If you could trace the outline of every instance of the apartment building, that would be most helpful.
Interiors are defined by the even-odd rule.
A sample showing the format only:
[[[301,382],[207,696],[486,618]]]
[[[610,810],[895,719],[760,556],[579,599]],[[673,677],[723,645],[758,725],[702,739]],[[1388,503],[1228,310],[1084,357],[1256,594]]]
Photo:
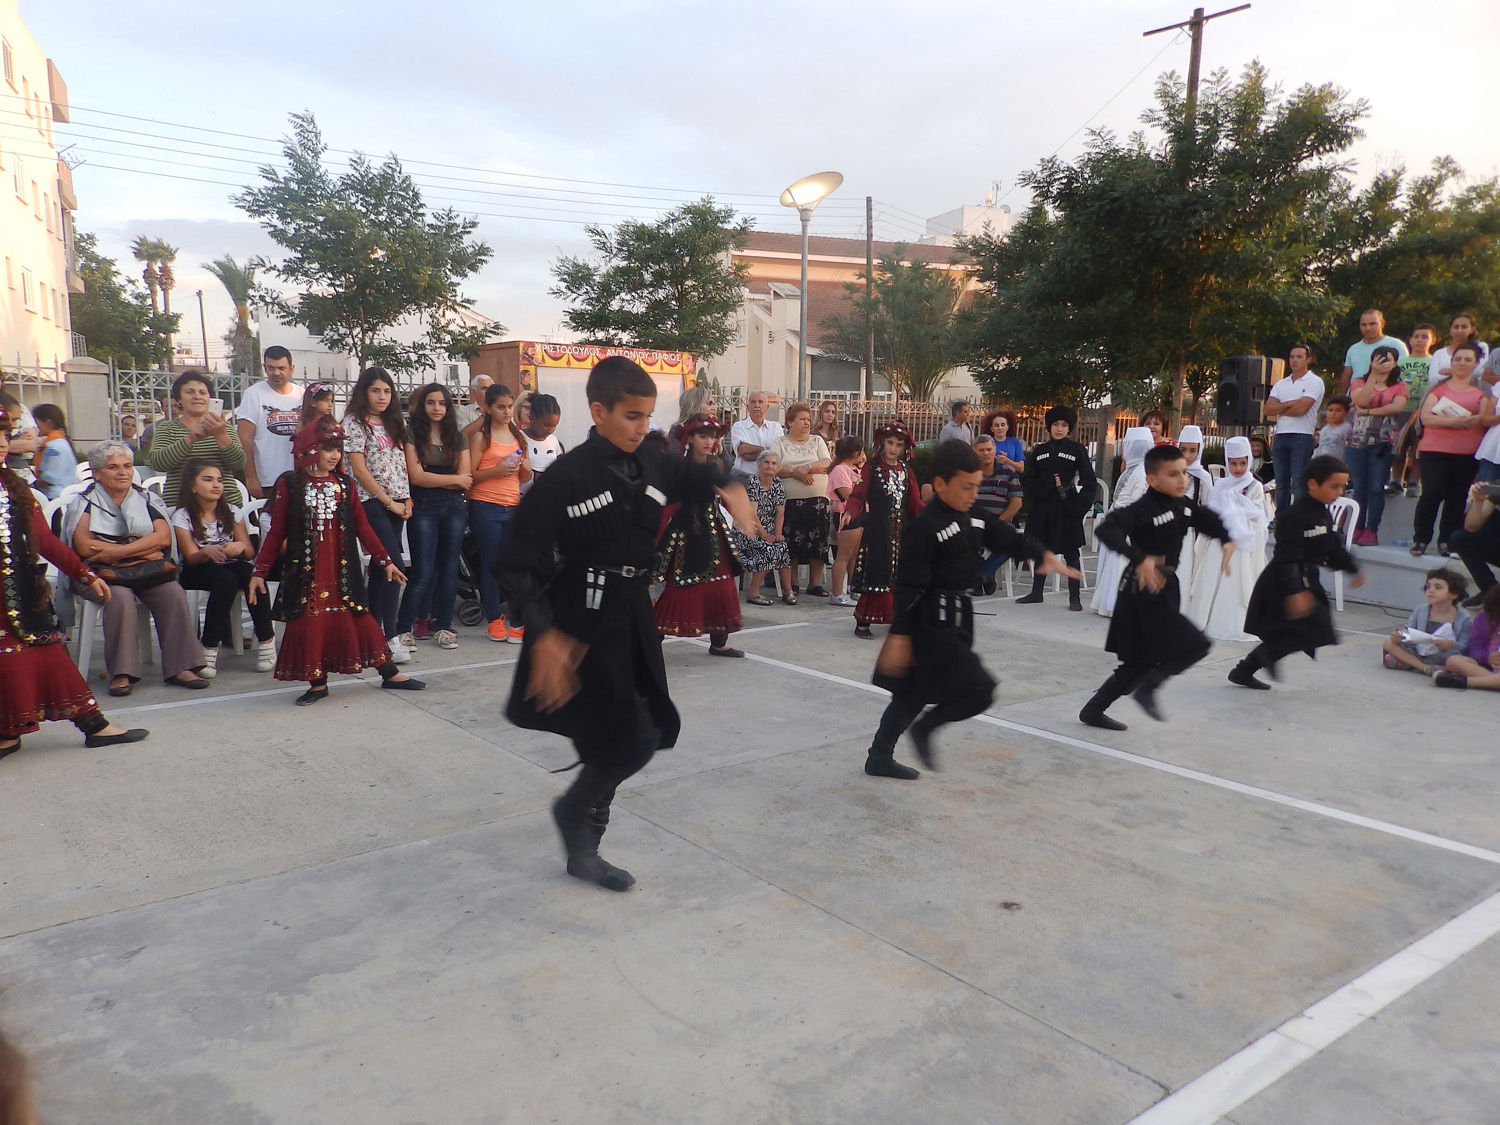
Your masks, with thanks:
[[[59,157],[55,126],[69,121],[67,87],[56,65],[45,54],[21,20],[17,0],[0,0],[0,251],[3,255],[3,276],[0,280],[0,370],[39,369],[61,379],[60,365],[75,354],[69,314],[68,294],[83,292],[83,282],[77,270],[73,217],[77,207],[70,167]]]

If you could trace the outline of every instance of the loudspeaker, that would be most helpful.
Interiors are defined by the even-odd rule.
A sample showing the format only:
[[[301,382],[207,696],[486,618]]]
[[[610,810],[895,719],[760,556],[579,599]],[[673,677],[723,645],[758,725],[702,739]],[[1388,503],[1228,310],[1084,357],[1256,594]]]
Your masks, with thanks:
[[[1262,407],[1270,386],[1284,375],[1284,361],[1261,356],[1237,356],[1222,360],[1219,369],[1219,381],[1215,400],[1217,420],[1220,427],[1231,426],[1249,427],[1260,424]]]

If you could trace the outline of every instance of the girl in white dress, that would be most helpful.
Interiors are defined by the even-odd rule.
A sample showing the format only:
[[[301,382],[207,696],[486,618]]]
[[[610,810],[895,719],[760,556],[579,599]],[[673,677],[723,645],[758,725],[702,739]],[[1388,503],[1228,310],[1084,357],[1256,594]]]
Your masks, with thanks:
[[[1148,487],[1143,466],[1144,455],[1155,445],[1153,433],[1148,427],[1133,427],[1128,429],[1122,441],[1122,466],[1121,475],[1115,486],[1110,509],[1119,508],[1143,496]],[[1098,614],[1107,617],[1112,615],[1119,583],[1126,564],[1125,557],[1100,544],[1098,551],[1098,570],[1090,607]]]
[[[1211,541],[1200,542],[1186,616],[1212,639],[1235,641],[1254,641],[1243,629],[1244,617],[1255,582],[1266,563],[1268,520],[1264,487],[1250,469],[1250,441],[1244,436],[1229,437],[1225,444],[1226,474],[1215,486],[1209,505],[1228,527],[1237,548],[1231,557],[1229,575],[1222,574],[1220,545]]]
[[[1214,491],[1214,480],[1203,465],[1204,439],[1200,426],[1190,424],[1182,427],[1176,442],[1187,460],[1188,488],[1185,498],[1189,503],[1206,508]],[[1194,531],[1189,529],[1184,540],[1177,572],[1180,591],[1182,613],[1187,614],[1191,587],[1202,542]]]

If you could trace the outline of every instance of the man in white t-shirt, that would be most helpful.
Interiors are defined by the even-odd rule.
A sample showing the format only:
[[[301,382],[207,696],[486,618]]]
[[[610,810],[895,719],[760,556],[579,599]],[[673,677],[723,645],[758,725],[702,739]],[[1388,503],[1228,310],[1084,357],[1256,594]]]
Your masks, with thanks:
[[[1319,406],[1326,391],[1322,378],[1309,368],[1313,355],[1308,345],[1296,344],[1289,349],[1288,360],[1289,374],[1271,387],[1264,408],[1266,418],[1275,420],[1272,454],[1276,487],[1276,509],[1279,514],[1305,491],[1304,473],[1313,453]]]
[[[290,352],[282,346],[273,346],[265,350],[262,363],[266,378],[247,389],[236,413],[236,429],[245,452],[245,485],[251,497],[267,498],[273,493],[277,478],[293,468],[292,439],[300,426],[304,389],[292,382],[294,367]]]
[[[736,457],[734,472],[744,480],[757,475],[757,458],[774,441],[785,434],[783,426],[778,422],[766,420],[765,416],[768,405],[768,397],[764,391],[757,390],[750,394],[746,402],[747,417],[734,423],[730,432],[730,447],[734,450]]]
[[[1385,321],[1382,311],[1372,308],[1364,311],[1359,319],[1360,340],[1350,346],[1347,350],[1339,385],[1339,394],[1347,394],[1352,380],[1367,378],[1373,349],[1382,346],[1394,347],[1401,358],[1408,354],[1405,342],[1385,334]]]

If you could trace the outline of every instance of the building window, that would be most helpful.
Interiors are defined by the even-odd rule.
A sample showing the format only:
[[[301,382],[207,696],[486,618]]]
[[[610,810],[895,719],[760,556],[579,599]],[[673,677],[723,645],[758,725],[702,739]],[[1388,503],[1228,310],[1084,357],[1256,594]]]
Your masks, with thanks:
[[[30,88],[29,79],[22,77],[22,86],[23,108],[28,116],[33,116],[32,103],[32,97]]]
[[[45,221],[48,232],[52,232],[54,228],[53,223],[53,215],[52,204],[49,193],[44,192],[42,197]]]
[[[35,285],[31,271],[23,267],[20,271],[21,288],[23,307],[31,311],[35,311]]]
[[[44,319],[51,320],[51,306],[48,295],[48,288],[45,282],[39,284],[39,306]]]
[[[14,194],[23,201],[27,200],[25,187],[26,183],[24,169],[24,162],[19,155],[13,154],[12,161],[12,177]]]
[[[41,201],[41,194],[37,181],[31,181],[31,200],[35,218],[42,221],[43,215]]]
[[[3,75],[6,82],[10,85],[12,89],[16,89],[14,58],[12,47],[8,41],[0,37],[0,62],[3,62]]]

